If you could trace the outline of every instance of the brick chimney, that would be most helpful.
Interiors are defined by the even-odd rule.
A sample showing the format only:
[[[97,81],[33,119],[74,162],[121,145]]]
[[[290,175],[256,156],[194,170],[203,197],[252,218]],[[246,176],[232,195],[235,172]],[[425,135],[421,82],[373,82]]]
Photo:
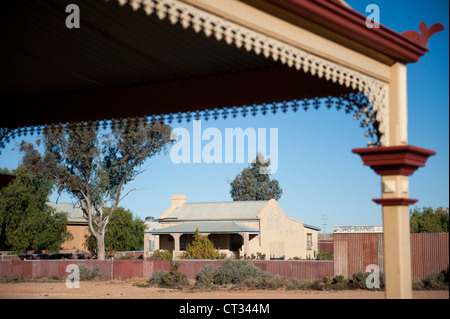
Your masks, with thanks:
[[[172,207],[174,208],[182,206],[186,201],[186,195],[172,195]]]
[[[186,195],[172,195],[172,203],[170,207],[159,217],[159,219],[163,219],[170,215],[175,209],[183,205],[186,201]]]

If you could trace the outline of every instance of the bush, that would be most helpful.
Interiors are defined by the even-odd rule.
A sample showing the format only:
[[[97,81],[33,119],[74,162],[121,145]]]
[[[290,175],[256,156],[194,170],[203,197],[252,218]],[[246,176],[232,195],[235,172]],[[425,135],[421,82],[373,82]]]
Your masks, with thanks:
[[[449,286],[443,273],[432,273],[425,278],[423,282],[424,282],[424,287],[427,289],[434,290],[449,289]]]
[[[155,250],[151,256],[150,255],[149,260],[172,260],[172,254],[168,251],[159,250]]]
[[[251,256],[245,257],[245,259],[254,260],[265,260],[266,258],[266,254],[260,253],[262,252],[258,252],[257,251],[256,256],[253,254],[249,255]]]
[[[198,274],[197,279],[200,284],[206,285],[210,285],[214,283],[215,272],[215,268],[214,265],[210,264],[208,264],[201,269]]]
[[[257,267],[251,263],[247,261],[239,261],[227,260],[224,265],[223,265],[216,270],[215,279],[215,283],[222,285],[231,284],[239,284],[243,283],[247,279],[251,278],[254,280],[259,280],[263,277],[263,272]]]
[[[360,271],[359,272],[352,275],[352,278],[349,283],[349,287],[355,289],[366,289],[366,275],[364,272]]]
[[[164,286],[169,280],[169,275],[168,271],[164,270],[157,270],[153,272],[150,282],[153,284],[160,286]]]
[[[332,284],[335,284],[346,283],[346,281],[343,275],[337,275],[339,276],[335,276],[333,279]]]
[[[185,274],[184,274],[179,271],[180,263],[176,262],[170,262],[170,271],[168,272],[165,270],[158,270],[153,273],[151,278],[150,283],[155,284],[161,287],[178,288],[188,285],[188,281]]]
[[[78,264],[79,269],[80,281],[90,281],[101,277],[101,273],[99,268],[100,267],[96,266],[92,269],[92,272],[90,269],[86,264],[82,263],[83,264]]]
[[[450,268],[450,264],[448,264],[447,269],[442,272],[443,273],[445,278],[445,283],[446,281],[448,285],[449,281],[449,276]]]
[[[317,257],[318,260],[334,260],[334,254],[331,250],[331,252],[326,252],[322,250],[319,250],[319,253]]]
[[[116,259],[121,260],[133,260],[135,259],[133,255],[123,255],[121,256],[120,256]]]
[[[194,235],[194,239],[192,243],[187,245],[185,252],[182,254],[181,258],[188,259],[219,259],[220,255],[219,250],[215,248],[211,240],[205,235],[200,235],[198,228]]]
[[[425,287],[424,283],[421,279],[413,278],[412,281],[412,290],[423,290]]]
[[[25,280],[25,278],[21,275],[11,274],[6,277],[0,277],[0,282],[3,283],[17,283],[24,282]]]

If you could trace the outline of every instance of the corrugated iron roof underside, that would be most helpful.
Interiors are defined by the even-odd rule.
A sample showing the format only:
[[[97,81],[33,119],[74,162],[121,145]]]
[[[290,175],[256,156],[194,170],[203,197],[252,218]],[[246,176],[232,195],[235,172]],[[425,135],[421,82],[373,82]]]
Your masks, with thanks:
[[[0,127],[17,127],[37,125],[162,114],[246,105],[345,93],[350,90],[332,82],[305,74],[264,56],[216,39],[213,35],[208,37],[202,32],[196,33],[192,27],[183,28],[180,23],[173,24],[167,19],[161,20],[154,14],[147,16],[143,10],[134,11],[130,6],[120,6],[117,1],[76,0],[80,10],[80,29],[67,29],[65,22],[69,13],[65,12],[66,6],[75,1],[63,0],[31,1],[9,1],[2,5],[0,27],[2,31],[0,68],[2,72],[0,87],[0,102],[10,115],[0,120]]]

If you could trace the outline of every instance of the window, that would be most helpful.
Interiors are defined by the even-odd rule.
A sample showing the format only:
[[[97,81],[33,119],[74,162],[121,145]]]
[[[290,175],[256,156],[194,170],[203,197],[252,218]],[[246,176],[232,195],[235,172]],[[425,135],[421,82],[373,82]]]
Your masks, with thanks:
[[[242,236],[237,234],[231,234],[230,237],[230,250],[233,251],[237,251],[242,248]]]
[[[187,247],[188,243],[188,235],[184,234],[182,236],[181,234],[180,241],[180,249],[181,251],[185,251]]]
[[[307,234],[307,247],[305,247],[309,250],[311,250],[313,245],[312,240],[312,234]]]
[[[154,238],[150,238],[149,241],[149,251],[152,252],[155,250],[154,247]]]

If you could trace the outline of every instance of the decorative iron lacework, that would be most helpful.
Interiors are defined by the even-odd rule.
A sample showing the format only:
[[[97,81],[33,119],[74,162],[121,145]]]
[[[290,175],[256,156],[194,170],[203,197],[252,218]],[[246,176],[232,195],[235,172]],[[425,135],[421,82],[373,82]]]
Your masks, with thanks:
[[[354,120],[358,120],[361,127],[365,129],[365,136],[369,138],[368,146],[379,146],[381,134],[378,129],[377,115],[376,112],[370,104],[368,98],[361,93],[352,93],[348,94],[343,94],[338,97],[318,97],[311,99],[306,99],[267,103],[259,105],[242,106],[238,107],[217,108],[210,110],[199,110],[180,113],[174,113],[154,115],[134,118],[113,119],[98,121],[94,121],[94,125],[99,129],[107,129],[113,127],[119,127],[132,123],[142,123],[163,122],[167,124],[187,122],[195,120],[216,120],[220,118],[224,119],[271,114],[305,111],[312,109],[317,110],[324,107],[328,109],[344,110],[347,114],[352,114]],[[40,135],[46,131],[63,130],[70,128],[82,129],[86,126],[87,122],[81,122],[79,123],[53,124],[44,126],[27,127],[23,127],[15,129],[8,129],[0,128],[0,149],[4,148],[5,143],[9,143],[11,139],[29,135]]]
[[[208,37],[214,36],[219,41],[223,40],[229,45],[233,44],[239,48],[243,47],[248,51],[252,51],[258,55],[262,54],[266,57],[303,71],[319,78],[325,77],[325,79],[357,90],[365,95],[376,113],[376,119],[379,124],[377,129],[380,134],[380,143],[385,145],[385,140],[389,126],[389,120],[387,107],[388,89],[388,84],[356,71],[302,50],[298,48],[245,27],[185,3],[178,0],[116,0],[122,6],[128,3],[135,10],[142,8],[147,15],[156,14],[160,20],[167,19],[173,24],[180,23],[185,29],[191,27],[198,33],[202,31]]]

